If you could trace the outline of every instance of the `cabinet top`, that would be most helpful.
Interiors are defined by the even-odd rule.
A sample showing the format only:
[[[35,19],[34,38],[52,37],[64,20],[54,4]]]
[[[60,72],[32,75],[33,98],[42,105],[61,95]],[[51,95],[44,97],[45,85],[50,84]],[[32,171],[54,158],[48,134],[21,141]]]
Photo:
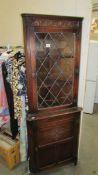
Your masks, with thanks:
[[[46,111],[39,111],[39,113],[29,113],[28,116],[27,120],[30,121],[37,120],[41,120],[46,119],[50,117],[51,119],[57,117],[60,119],[62,117],[66,115],[68,115],[68,117],[72,117],[75,115],[73,114],[80,113],[82,110],[82,108],[78,107],[73,107],[71,108],[59,110],[49,111],[47,113],[47,109]]]
[[[73,21],[73,20],[78,21],[82,21],[83,19],[83,17],[69,16],[55,15],[41,14],[33,14],[27,13],[23,13],[20,15],[24,18],[25,17],[32,17],[30,18],[35,17],[39,17],[43,18],[41,17],[46,18],[50,18],[54,19],[53,18],[61,19],[65,19],[68,20],[66,19]]]
[[[74,30],[76,33],[78,29],[79,30],[80,30],[82,21],[83,19],[82,17],[78,17],[64,16],[51,15],[37,14],[22,14],[22,19],[23,17],[24,24],[28,25],[30,28],[30,26],[39,27],[48,27],[61,28],[67,30]]]

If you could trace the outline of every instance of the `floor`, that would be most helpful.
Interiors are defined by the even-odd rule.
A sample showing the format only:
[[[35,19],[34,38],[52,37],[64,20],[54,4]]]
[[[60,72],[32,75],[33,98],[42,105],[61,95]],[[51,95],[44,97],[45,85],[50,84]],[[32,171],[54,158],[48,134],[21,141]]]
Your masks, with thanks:
[[[85,114],[84,113],[82,118],[81,135],[79,152],[79,159],[77,167],[72,164],[61,167],[55,168],[51,170],[45,171],[40,173],[40,175],[98,175],[98,113],[96,113],[92,115]],[[28,162],[23,163],[18,166],[14,169],[10,171],[10,169],[9,171],[5,165],[4,165],[2,161],[0,163],[0,175],[27,175],[28,169]]]

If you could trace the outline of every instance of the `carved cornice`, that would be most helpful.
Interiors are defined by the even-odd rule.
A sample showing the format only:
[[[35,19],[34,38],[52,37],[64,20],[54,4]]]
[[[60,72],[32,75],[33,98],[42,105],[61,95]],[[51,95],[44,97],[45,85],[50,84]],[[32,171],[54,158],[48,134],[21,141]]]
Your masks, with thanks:
[[[82,19],[78,19],[74,17],[75,18],[69,17],[64,17],[58,16],[57,18],[57,16],[37,15],[30,15],[28,16],[29,15],[25,16],[24,15],[26,22],[27,25],[29,22],[29,26],[40,27],[50,27],[57,28],[70,29],[68,30],[73,29],[71,30],[78,29],[80,26],[80,20]]]

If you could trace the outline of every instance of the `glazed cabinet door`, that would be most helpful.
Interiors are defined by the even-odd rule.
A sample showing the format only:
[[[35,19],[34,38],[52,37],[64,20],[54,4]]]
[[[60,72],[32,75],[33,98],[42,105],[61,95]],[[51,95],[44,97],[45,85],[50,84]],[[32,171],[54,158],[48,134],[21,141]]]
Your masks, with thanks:
[[[67,19],[61,18],[49,16],[44,16],[36,15],[31,17],[23,16],[25,41],[26,59],[27,80],[27,84],[29,104],[30,111],[36,112],[37,111],[46,108],[53,108],[57,107],[61,108],[62,106],[69,107],[76,106],[77,102],[78,87],[79,69],[80,46],[81,30],[81,19],[77,19],[73,18]]]

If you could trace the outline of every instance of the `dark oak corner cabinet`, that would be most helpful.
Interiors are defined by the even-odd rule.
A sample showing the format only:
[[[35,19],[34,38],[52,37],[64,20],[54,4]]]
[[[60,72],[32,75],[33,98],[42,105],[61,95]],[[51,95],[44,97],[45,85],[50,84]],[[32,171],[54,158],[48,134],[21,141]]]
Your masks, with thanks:
[[[28,93],[29,113],[27,119],[28,138],[29,158],[30,158],[29,163],[30,171],[35,172],[39,171],[48,167],[63,163],[73,162],[77,165],[79,133],[81,109],[77,107],[78,89],[79,76],[80,54],[81,32],[82,22],[82,18],[74,17],[56,16],[44,15],[22,14],[23,21],[24,35],[24,39],[26,63],[27,89]]]

